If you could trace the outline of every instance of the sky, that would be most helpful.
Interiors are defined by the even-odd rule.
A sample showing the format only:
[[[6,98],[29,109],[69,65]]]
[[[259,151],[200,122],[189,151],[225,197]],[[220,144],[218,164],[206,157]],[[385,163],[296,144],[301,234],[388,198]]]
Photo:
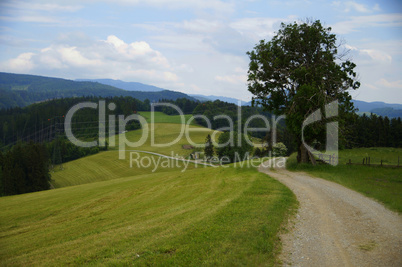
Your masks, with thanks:
[[[371,102],[376,101],[402,104],[402,1],[393,0],[357,1],[284,0],[280,1],[247,0],[243,1],[233,0],[226,1],[220,0],[105,0],[101,1],[89,0],[50,0],[14,1],[0,0],[0,71],[5,72],[29,74],[71,79],[91,79],[106,78],[139,82],[191,94],[227,96],[249,101],[252,95],[247,89],[247,75],[249,60],[246,52],[251,51],[260,40],[270,41],[280,27],[281,22],[288,23],[309,19],[319,20],[336,34],[339,45],[349,53],[345,56],[357,64],[356,70],[361,84],[360,89],[350,92],[354,99]]]

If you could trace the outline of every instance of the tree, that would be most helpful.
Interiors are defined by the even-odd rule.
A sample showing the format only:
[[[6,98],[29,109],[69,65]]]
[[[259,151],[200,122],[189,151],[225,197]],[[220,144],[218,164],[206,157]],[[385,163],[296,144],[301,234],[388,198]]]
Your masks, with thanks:
[[[312,22],[295,23],[286,25],[282,23],[280,29],[270,42],[266,42],[262,39],[251,52],[247,52],[250,59],[248,75],[248,89],[253,95],[253,103],[257,102],[264,106],[268,111],[286,115],[286,124],[289,130],[296,138],[298,151],[298,162],[309,162],[308,152],[301,139],[302,122],[313,112],[320,108],[323,112],[325,105],[335,100],[339,101],[339,117],[353,110],[353,104],[350,102],[351,98],[347,90],[359,88],[360,84],[356,79],[355,64],[348,60],[344,60],[345,53],[338,53],[339,45],[336,44],[336,36],[330,33],[331,28],[324,28],[319,20]],[[325,120],[315,124],[304,131],[305,142],[311,142],[318,139],[322,141],[326,137],[323,133]]]
[[[281,157],[286,156],[287,151],[287,147],[281,142],[279,142],[274,145],[273,146],[272,153],[273,151],[273,156],[276,157]]]
[[[235,132],[224,132],[219,136],[218,141],[219,146],[217,147],[216,151],[220,159],[226,158],[230,163],[241,161],[245,159],[253,149],[253,146],[247,142],[245,135]]]
[[[209,160],[213,157],[214,152],[214,148],[210,134],[208,134],[206,138],[206,141],[204,150],[204,154],[208,161]]]

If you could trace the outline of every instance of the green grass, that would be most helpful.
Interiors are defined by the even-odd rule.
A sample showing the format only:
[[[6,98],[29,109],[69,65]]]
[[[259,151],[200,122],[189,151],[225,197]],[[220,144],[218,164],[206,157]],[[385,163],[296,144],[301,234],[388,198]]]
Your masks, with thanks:
[[[168,115],[162,112],[154,112],[153,116],[153,121],[151,120],[152,118],[152,112],[148,112],[142,111],[138,113],[138,114],[144,117],[148,123],[169,123],[180,124],[182,123],[180,115]],[[187,123],[190,118],[192,118],[192,114],[187,114],[185,115],[184,116],[184,123]],[[194,120],[193,120],[190,125],[197,125]]]
[[[340,151],[341,156],[339,164],[346,164],[350,158],[352,163],[357,163],[362,164],[363,158],[370,157],[370,164],[380,164],[382,159],[383,164],[388,165],[398,165],[398,155],[400,158],[400,165],[402,165],[402,148],[390,148],[374,147],[372,148],[362,148],[348,149]]]
[[[313,166],[305,164],[297,164],[296,159],[296,154],[294,154],[288,159],[287,168],[294,171],[305,171],[315,176],[332,181],[359,192],[367,196],[375,199],[381,202],[390,209],[402,213],[402,169],[368,166],[346,165],[350,158],[353,162],[360,162],[362,158],[371,156],[371,163],[379,163],[381,159],[388,164],[396,164],[398,155],[402,155],[402,149],[390,148],[359,148],[339,151],[339,166],[321,165]]]
[[[168,172],[130,177],[21,195],[0,198],[0,261],[3,266],[30,265],[175,265],[182,266],[193,265],[273,265],[280,250],[278,233],[297,202],[292,192],[283,185],[263,174],[257,172],[255,168],[229,168],[207,168],[178,172]]]
[[[157,123],[153,124],[148,124],[148,134],[145,143],[140,146],[131,147],[126,145],[125,149],[132,149],[149,151],[171,156],[172,154],[187,157],[193,152],[193,150],[183,149],[182,145],[191,145],[192,142],[198,145],[204,145],[207,134],[211,134],[215,131],[210,129],[199,126],[188,126],[180,124],[170,123]],[[126,139],[131,142],[137,142],[141,139],[144,129],[136,130],[125,133]],[[121,135],[118,135],[115,142],[116,146],[114,148],[110,146],[110,149],[119,149],[118,145],[120,141]],[[188,139],[185,133],[188,133],[189,137]],[[152,138],[152,131],[154,134],[154,138]],[[218,133],[216,137],[220,136]]]
[[[116,147],[110,147],[108,151],[89,156],[63,164],[61,171],[58,165],[52,174],[52,185],[56,188],[108,180],[125,177],[152,173],[155,166],[154,162],[162,159],[157,156],[146,155],[152,162],[148,168],[137,168],[138,164],[134,164],[130,169],[130,151],[125,151],[125,159],[120,160],[119,157],[118,147],[120,135],[116,138]],[[182,124],[166,123],[157,123],[153,125],[149,124],[149,132],[147,140],[143,145],[136,147],[125,146],[125,150],[140,150],[154,152],[170,156],[178,156],[188,158],[190,154],[197,150],[202,151],[202,149],[183,149],[183,145],[190,144],[185,134],[176,142],[169,146],[161,147],[152,145],[151,132],[152,127],[154,127],[154,143],[159,145],[170,143],[180,136]],[[192,141],[198,144],[204,144],[207,134],[211,134],[213,131],[209,129],[197,126],[190,126],[189,136]],[[138,141],[141,137],[143,129],[128,132],[124,134],[129,141],[133,142]],[[183,164],[178,163],[179,167],[175,168],[157,168],[156,172],[176,171],[186,169]],[[188,164],[189,169],[194,168],[194,164]],[[147,160],[143,164],[148,165]],[[142,157],[146,154],[140,154]]]
[[[57,166],[51,174],[52,178],[51,184],[56,188],[57,188],[109,180],[131,176],[143,175],[144,174],[167,172],[182,170],[184,171],[195,168],[195,164],[189,163],[184,163],[180,161],[174,161],[152,155],[141,153],[134,153],[132,156],[132,163],[130,166],[130,152],[125,152],[125,159],[119,160],[119,151],[107,151],[62,164],[62,170],[61,166]],[[146,157],[146,159],[137,158],[138,154],[141,157]],[[199,168],[203,168],[204,166],[198,164]]]

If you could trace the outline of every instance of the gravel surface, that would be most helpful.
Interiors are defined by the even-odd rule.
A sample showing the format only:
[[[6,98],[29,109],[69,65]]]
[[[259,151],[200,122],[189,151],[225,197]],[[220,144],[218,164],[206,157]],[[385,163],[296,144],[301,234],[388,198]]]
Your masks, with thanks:
[[[281,257],[284,266],[402,266],[402,216],[387,209],[381,204],[354,191],[332,182],[319,178],[315,178],[306,173],[298,172],[291,172],[279,167],[272,169],[270,163],[266,162],[260,166],[259,171],[263,172],[278,180],[290,188],[295,194],[300,204],[297,214],[290,224],[288,232],[281,235],[283,247]]]

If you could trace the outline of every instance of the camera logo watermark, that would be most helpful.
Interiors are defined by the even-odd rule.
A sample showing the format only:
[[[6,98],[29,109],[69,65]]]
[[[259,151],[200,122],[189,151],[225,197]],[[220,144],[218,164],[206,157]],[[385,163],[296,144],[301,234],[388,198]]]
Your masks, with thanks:
[[[331,156],[332,159],[328,163],[334,166],[338,165],[338,122],[332,122],[326,123],[326,151],[322,153],[318,151],[305,142],[304,133],[305,128],[309,125],[316,122],[323,120],[322,114],[320,109],[317,109],[304,120],[302,127],[302,143],[310,153]],[[339,105],[337,100],[325,105],[325,118],[327,119],[338,116],[338,111]]]

